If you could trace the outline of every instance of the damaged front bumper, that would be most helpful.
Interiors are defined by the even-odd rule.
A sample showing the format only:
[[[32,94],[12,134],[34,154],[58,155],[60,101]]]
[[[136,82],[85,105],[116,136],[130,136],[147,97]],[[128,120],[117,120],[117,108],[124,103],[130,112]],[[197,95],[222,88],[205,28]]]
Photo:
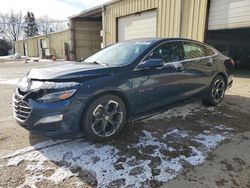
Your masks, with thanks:
[[[83,107],[83,103],[78,101],[76,96],[66,100],[50,103],[41,103],[36,101],[32,99],[26,99],[16,90],[13,96],[13,110],[14,116],[18,123],[23,127],[33,133],[46,136],[58,136],[62,135],[78,133],[80,128],[79,128],[81,117],[81,112]]]

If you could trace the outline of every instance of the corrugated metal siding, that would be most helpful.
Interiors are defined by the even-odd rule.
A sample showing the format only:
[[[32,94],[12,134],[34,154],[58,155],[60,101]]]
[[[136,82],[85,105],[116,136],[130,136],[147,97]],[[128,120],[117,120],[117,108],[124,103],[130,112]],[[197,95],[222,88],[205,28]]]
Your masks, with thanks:
[[[181,0],[159,0],[158,9],[158,27],[157,29],[158,37],[180,37],[180,27],[181,7]]]
[[[15,44],[15,52],[17,53],[21,53],[19,54],[24,55],[23,52],[24,52],[23,47],[23,43],[20,41],[16,41]]]
[[[32,57],[37,57],[38,55],[38,43],[36,38],[32,39],[28,39],[27,41],[28,47],[28,55]]]
[[[211,0],[210,12],[209,17],[209,30],[228,29],[233,29],[243,27],[250,27],[250,0]]]
[[[28,49],[28,54],[30,57],[34,57],[38,56],[37,43],[37,39],[35,38],[31,38],[33,39],[29,39],[18,41],[16,41],[15,44],[16,50],[15,48],[16,53],[22,53],[20,54],[24,55],[24,43],[27,43]]]
[[[69,31],[67,30],[65,31],[47,34],[49,35],[47,37],[43,35],[44,36],[38,36],[22,40],[16,41],[15,44],[16,49],[16,53],[22,53],[20,54],[24,55],[24,50],[23,43],[27,43],[28,47],[28,56],[31,57],[39,57],[41,54],[40,41],[41,39],[45,39],[47,43],[47,47],[49,48],[52,55],[56,55],[57,58],[63,59],[64,57],[64,42],[70,42],[69,37]]]
[[[69,31],[65,31],[65,32],[56,33],[52,34],[49,35],[49,46],[51,54],[51,55],[55,55],[58,58],[63,59],[65,58],[64,43],[67,42],[69,43]]]
[[[200,41],[204,41],[204,37],[206,25],[206,21],[207,11],[208,0],[183,0],[182,9],[183,9],[182,14],[182,18],[181,35],[182,37],[196,40]]]
[[[104,41],[106,46],[113,43],[117,42],[117,33],[116,28],[117,22],[117,18],[128,15],[153,9],[157,9],[157,37],[185,37],[197,40],[202,41],[204,40],[204,36],[206,16],[207,4],[207,0],[122,0],[122,1],[108,5],[105,12],[105,26],[104,24],[105,37]]]
[[[100,35],[100,32],[102,27],[102,23],[99,21],[74,21],[75,37],[75,46],[76,60],[79,60],[83,58],[86,58],[91,55],[95,53],[101,49],[101,45],[102,39]]]

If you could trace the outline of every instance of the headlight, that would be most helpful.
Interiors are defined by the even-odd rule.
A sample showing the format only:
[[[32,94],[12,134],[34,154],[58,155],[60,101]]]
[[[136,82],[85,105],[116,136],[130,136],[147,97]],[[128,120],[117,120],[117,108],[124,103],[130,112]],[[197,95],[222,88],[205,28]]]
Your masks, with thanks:
[[[79,83],[77,82],[59,82],[41,81],[31,80],[26,77],[25,77],[21,79],[20,80],[18,84],[18,88],[23,92],[28,92],[41,89],[44,90],[57,89],[61,90],[59,89],[71,88],[75,88],[79,86]]]
[[[47,94],[46,94],[41,97],[37,99],[35,99],[39,102],[44,102],[48,103],[50,102],[54,102],[67,99],[71,97],[76,91],[76,89],[72,89],[70,90],[60,91]]]
[[[44,81],[46,82],[38,81],[32,81],[31,83],[30,90],[45,89],[47,90],[52,89],[60,89],[76,87],[80,84],[76,82],[54,82]]]

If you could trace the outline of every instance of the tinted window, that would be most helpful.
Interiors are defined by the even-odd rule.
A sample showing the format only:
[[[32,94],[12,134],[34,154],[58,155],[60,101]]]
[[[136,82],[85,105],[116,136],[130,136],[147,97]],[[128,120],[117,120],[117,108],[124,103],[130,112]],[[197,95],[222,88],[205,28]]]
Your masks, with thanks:
[[[182,52],[180,44],[177,42],[167,42],[169,43],[165,43],[156,48],[146,59],[162,59],[165,63],[174,62],[182,60]]]
[[[184,42],[183,44],[184,54],[184,58],[187,59],[193,59],[197,58],[204,57],[206,56],[205,51],[203,46],[193,43],[188,43]]]
[[[204,46],[205,51],[207,56],[211,56],[215,55],[215,54],[214,50],[208,47]]]

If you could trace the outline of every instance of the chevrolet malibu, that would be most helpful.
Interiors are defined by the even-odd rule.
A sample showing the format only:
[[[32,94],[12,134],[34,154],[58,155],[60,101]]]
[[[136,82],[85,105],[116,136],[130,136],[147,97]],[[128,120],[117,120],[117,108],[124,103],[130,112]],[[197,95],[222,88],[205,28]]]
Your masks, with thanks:
[[[225,94],[225,90],[231,86],[233,82],[231,73],[234,65],[233,60],[223,55],[214,48],[202,43],[190,40],[173,38],[171,39],[146,39],[134,40],[118,43],[110,46],[100,51],[81,62],[66,63],[59,65],[33,69],[25,77],[20,80],[17,88],[13,96],[13,104],[14,116],[18,123],[33,133],[52,137],[57,136],[61,136],[82,131],[89,138],[98,141],[110,140],[120,133],[126,122],[142,116],[151,111],[164,106],[168,106],[193,96],[200,96],[205,104],[214,106],[221,102]]]

